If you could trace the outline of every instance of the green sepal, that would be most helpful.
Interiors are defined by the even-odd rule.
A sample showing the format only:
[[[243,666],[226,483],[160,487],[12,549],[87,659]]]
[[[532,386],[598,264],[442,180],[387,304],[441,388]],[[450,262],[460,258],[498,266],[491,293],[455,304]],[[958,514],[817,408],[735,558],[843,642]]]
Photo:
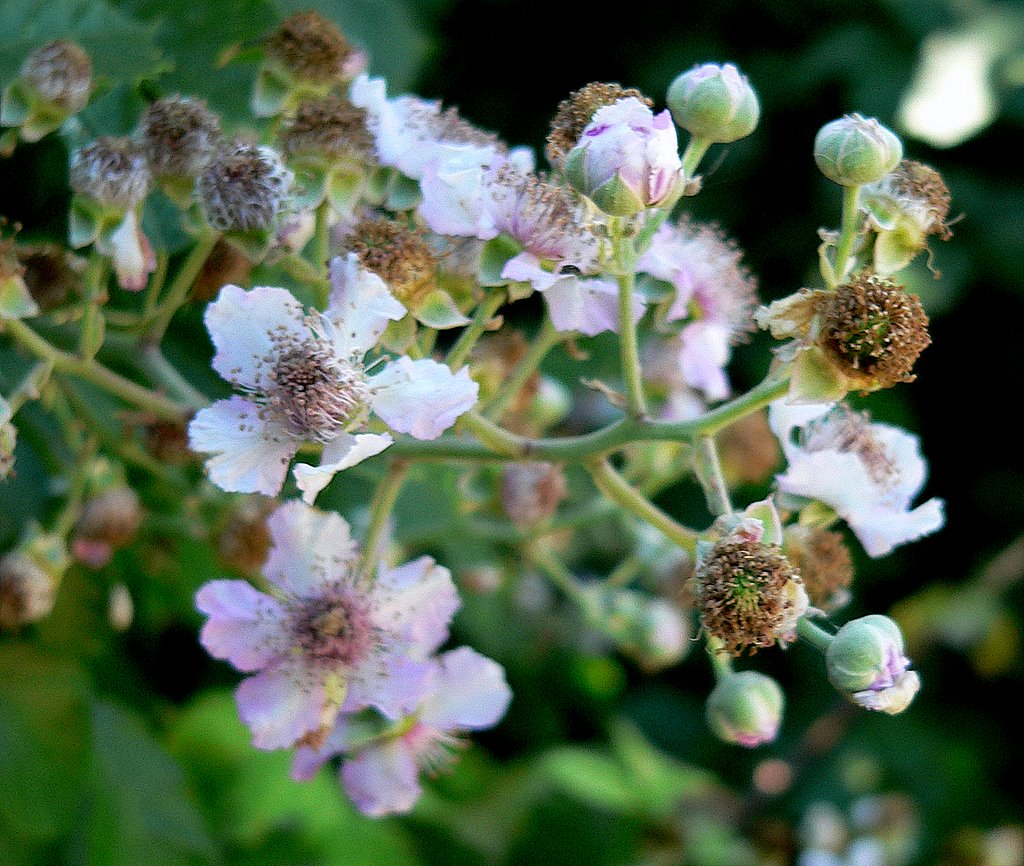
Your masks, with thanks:
[[[376,167],[370,173],[364,188],[363,196],[367,203],[378,207],[384,205],[392,171],[384,167]]]
[[[820,501],[812,500],[801,508],[793,510],[799,510],[798,524],[805,526],[824,529],[828,529],[841,518],[832,507]]]
[[[259,70],[255,83],[250,102],[251,110],[256,117],[270,118],[281,114],[285,107],[291,91],[290,83],[265,66]]]
[[[381,346],[388,351],[401,354],[405,352],[416,338],[417,328],[416,318],[412,314],[408,314],[396,321],[390,321],[380,339]]]
[[[631,216],[645,210],[645,205],[635,192],[617,173],[613,178],[594,191],[590,197],[599,208],[607,214],[614,216]]]
[[[506,287],[509,302],[519,301],[531,296],[534,291],[533,285],[528,282],[510,281]]]
[[[69,215],[69,243],[72,248],[79,249],[95,242],[106,225],[110,220],[109,215],[97,204],[81,197],[76,196],[72,199]]]
[[[385,192],[385,206],[390,210],[398,212],[412,210],[419,204],[422,198],[419,182],[406,176],[395,170],[387,181]]]
[[[417,320],[426,326],[440,330],[464,326],[472,321],[463,314],[448,293],[440,289],[435,289],[428,294],[418,303],[410,309]]]
[[[874,264],[876,272],[883,277],[896,273],[908,265],[924,247],[923,241],[915,237],[905,228],[899,227],[892,231],[884,231],[879,233],[874,244]]]
[[[273,232],[268,229],[258,229],[244,232],[240,231],[225,232],[223,236],[224,240],[232,244],[242,251],[253,264],[260,262],[266,255],[269,250]]]
[[[39,314],[39,309],[22,277],[17,274],[13,274],[0,279],[0,319],[24,319]]]
[[[328,176],[321,166],[304,163],[291,165],[295,178],[293,189],[294,193],[294,206],[296,211],[314,210],[324,199],[327,194]]]
[[[493,287],[506,285],[511,281],[501,275],[506,263],[522,251],[521,245],[507,234],[501,234],[487,241],[482,248],[478,270],[478,276],[479,284],[484,287]]]
[[[365,173],[361,171],[343,170],[336,170],[330,174],[327,181],[326,194],[333,210],[340,216],[346,217],[352,215],[360,200],[365,180]]]
[[[744,517],[752,518],[762,522],[764,529],[764,533],[762,537],[762,542],[771,545],[781,545],[783,540],[783,531],[781,519],[771,497],[751,504],[743,512]]]
[[[788,402],[795,404],[807,404],[835,402],[844,398],[848,391],[846,379],[829,361],[822,350],[816,346],[811,346],[797,354],[794,364],[789,393]]]
[[[0,103],[0,125],[10,127],[21,127],[31,113],[35,100],[27,90],[23,82],[19,79],[10,83],[4,91]]]

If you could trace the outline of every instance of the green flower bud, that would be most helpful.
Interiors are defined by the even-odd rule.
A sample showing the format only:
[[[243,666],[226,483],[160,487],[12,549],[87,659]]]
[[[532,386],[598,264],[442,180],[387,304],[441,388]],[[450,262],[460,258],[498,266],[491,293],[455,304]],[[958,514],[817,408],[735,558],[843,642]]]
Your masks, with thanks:
[[[756,127],[760,114],[759,101],[747,78],[731,63],[721,64],[706,63],[681,74],[669,86],[666,101],[676,124],[698,138],[717,143],[729,143],[748,136]]]
[[[865,118],[856,113],[828,123],[819,130],[814,142],[814,157],[817,165],[826,177],[838,184],[846,186],[856,186],[879,181],[896,167],[902,158],[902,144],[896,135],[873,118]]]
[[[706,717],[708,725],[722,741],[752,748],[774,740],[779,730],[785,701],[783,691],[776,681],[770,677],[754,671],[744,671],[727,675],[719,681],[709,696],[706,705]]]
[[[689,644],[689,626],[681,611],[663,599],[649,596],[636,591],[596,586],[589,590],[589,618],[592,625],[610,637],[619,649],[648,673],[664,669],[679,662],[686,654]]]
[[[920,680],[916,672],[908,670],[910,662],[904,654],[903,636],[897,624],[889,618],[881,615],[870,615],[852,621],[843,626],[835,636],[826,653],[826,664],[829,678],[833,685],[855,703],[865,708],[893,714],[899,713],[909,705],[920,686]]]

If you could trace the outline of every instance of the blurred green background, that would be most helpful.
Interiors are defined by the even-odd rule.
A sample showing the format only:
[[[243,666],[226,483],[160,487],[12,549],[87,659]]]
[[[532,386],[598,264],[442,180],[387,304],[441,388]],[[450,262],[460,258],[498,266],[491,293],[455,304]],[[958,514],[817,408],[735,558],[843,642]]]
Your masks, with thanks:
[[[206,657],[195,639],[200,622],[190,600],[199,583],[226,572],[209,543],[181,527],[218,519],[153,479],[136,478],[150,513],[141,540],[101,572],[69,571],[53,616],[20,636],[0,636],[0,864],[23,864],[662,864],[792,863],[837,809],[849,836],[875,841],[882,858],[830,863],[1020,865],[1024,759],[1013,702],[1024,684],[1020,633],[1024,571],[1024,464],[1017,402],[1021,397],[1020,327],[1024,317],[1024,5],[946,0],[664,3],[635,0],[611,11],[583,2],[272,0],[4,0],[0,5],[0,80],[8,81],[29,49],[53,37],[70,36],[86,46],[110,86],[83,118],[88,132],[128,132],[146,97],[177,91],[196,93],[237,124],[245,114],[258,39],[294,8],[319,8],[372,53],[372,71],[388,76],[390,90],[440,97],[509,141],[540,147],[558,100],[590,80],[620,81],[660,100],[674,75],[702,60],[736,61],[763,99],[763,123],[750,139],[711,151],[703,193],[691,202],[697,217],[716,220],[740,243],[768,301],[815,279],[817,228],[838,222],[839,192],[814,170],[810,146],[818,126],[848,110],[876,116],[903,134],[908,155],[938,167],[952,189],[955,239],[936,250],[937,282],[920,262],[911,279],[932,317],[933,344],[917,365],[919,381],[869,398],[873,415],[919,431],[932,472],[924,494],[946,498],[946,529],[877,562],[858,557],[855,601],[843,616],[892,611],[904,626],[925,687],[911,710],[895,719],[849,711],[830,691],[818,655],[802,646],[758,656],[754,664],[783,682],[790,702],[780,740],[753,753],[717,744],[701,715],[712,676],[700,651],[667,673],[646,677],[577,627],[545,587],[529,578],[491,594],[466,592],[455,636],[505,664],[516,697],[506,721],[467,750],[453,774],[437,779],[411,817],[374,822],[357,817],[326,772],[306,786],[287,781],[287,756],[252,751],[231,700],[236,673]],[[0,162],[0,213],[23,224],[26,237],[59,236],[67,206],[64,145],[53,137]],[[415,479],[397,515],[401,531],[462,576],[510,554],[485,540],[458,538],[458,477]],[[47,479],[47,421],[38,408],[25,411],[16,478],[0,486],[0,543],[7,548],[27,514],[45,516],[58,493]],[[172,350],[201,387],[212,385],[198,313],[172,333]],[[732,370],[738,390],[759,380],[769,361],[767,340],[740,347]],[[108,589],[122,581],[136,601],[133,625],[120,634],[107,623]],[[702,522],[695,486],[684,482],[661,498],[663,507]],[[333,502],[357,521],[373,469],[357,474]],[[617,548],[592,537],[594,569],[614,567]],[[513,323],[529,328],[539,308],[525,301],[510,311]],[[580,373],[557,354],[548,371],[572,384]],[[0,385],[9,388],[18,362],[5,354]]]

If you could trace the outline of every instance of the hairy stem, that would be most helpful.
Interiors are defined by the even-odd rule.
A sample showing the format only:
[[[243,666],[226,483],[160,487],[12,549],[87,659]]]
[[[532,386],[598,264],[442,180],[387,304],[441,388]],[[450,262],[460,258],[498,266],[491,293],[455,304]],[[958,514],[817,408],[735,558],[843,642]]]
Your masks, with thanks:
[[[489,322],[507,298],[504,288],[490,289],[482,301],[478,304],[472,321],[462,332],[446,358],[446,363],[451,370],[455,371],[463,365],[470,352],[486,329]]]
[[[482,416],[491,420],[498,421],[503,417],[519,393],[553,347],[563,340],[566,336],[556,330],[549,318],[545,317],[540,330],[535,336],[527,352],[514,368],[509,376],[502,384],[491,398],[480,407],[479,411]]]
[[[389,465],[387,472],[378,485],[373,497],[370,508],[370,520],[364,540],[359,572],[365,579],[372,581],[377,563],[382,536],[399,494],[406,480],[410,467],[407,462],[400,460],[393,460]]]
[[[633,314],[633,296],[635,289],[636,248],[634,238],[626,234],[621,219],[612,223],[613,238],[619,295],[619,327],[621,368],[626,387],[628,412],[631,417],[637,419],[645,418],[647,412],[643,391],[642,370],[639,355],[638,333]]]
[[[833,636],[805,616],[799,619],[797,626],[797,634],[823,653],[826,652],[833,640]]]
[[[835,258],[833,269],[835,280],[833,286],[841,284],[845,281],[850,270],[848,262],[860,226],[859,211],[859,200],[860,186],[843,186],[842,220],[840,237],[837,242]]]
[[[185,302],[206,260],[216,244],[218,235],[211,232],[200,238],[185,259],[154,314],[152,321],[143,339],[144,344],[159,345],[174,315]]]
[[[724,478],[715,441],[711,435],[703,435],[697,438],[694,454],[697,475],[702,485],[709,510],[712,514],[719,515],[731,513],[733,509],[727,484]]]

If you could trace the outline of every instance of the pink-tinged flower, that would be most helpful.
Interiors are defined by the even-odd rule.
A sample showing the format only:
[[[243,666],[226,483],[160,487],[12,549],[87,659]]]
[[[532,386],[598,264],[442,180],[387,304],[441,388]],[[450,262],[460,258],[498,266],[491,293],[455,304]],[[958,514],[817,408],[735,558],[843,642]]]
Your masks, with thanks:
[[[337,257],[331,263],[332,292],[326,312],[309,314],[286,289],[260,286],[248,291],[228,284],[207,310],[205,320],[215,346],[214,369],[244,394],[219,401],[197,413],[189,428],[191,449],[212,455],[206,464],[211,480],[226,491],[274,494],[281,489],[289,462],[305,441],[323,444],[320,466],[298,463],[293,473],[306,501],[311,503],[336,473],[384,450],[393,441],[389,434],[362,433],[371,410],[393,430],[421,439],[435,439],[476,403],[478,388],[465,367],[456,373],[430,359],[412,360],[404,356],[387,362],[371,377],[363,355],[376,344],[389,321],[402,318],[406,312],[379,277],[360,266],[354,253],[344,259]]]
[[[307,737],[309,742],[320,742],[339,714],[372,707],[393,720],[415,709],[429,685],[434,663],[427,658],[447,638],[449,622],[460,604],[450,573],[426,556],[398,568],[380,567],[373,583],[362,580],[355,570],[358,554],[344,519],[293,500],[278,508],[266,521],[273,543],[263,571],[274,595],[263,593],[242,580],[213,580],[197,592],[196,607],[208,617],[199,639],[210,654],[254,675],[243,680],[235,692],[240,716],[253,732],[253,744],[260,749],[288,748]]]
[[[910,661],[904,653],[904,639],[898,625],[886,616],[870,615],[846,623],[834,636],[826,651],[826,665],[829,679],[837,689],[855,703],[867,709],[895,715],[907,708],[920,688],[920,677],[915,671],[909,670]]]
[[[681,178],[681,164],[675,127],[668,109],[656,115],[639,98],[628,97],[597,110],[566,160],[565,173],[572,186],[590,199],[607,214],[619,216],[628,216],[672,201],[679,189]]]
[[[638,269],[672,285],[676,293],[667,307],[665,317],[668,322],[691,320],[682,329],[679,361],[686,383],[703,392],[709,400],[719,400],[728,397],[730,389],[725,369],[731,357],[731,347],[744,339],[753,328],[753,312],[756,305],[756,281],[741,264],[742,252],[715,227],[685,220],[677,224],[665,224],[657,232],[649,249],[639,258]]]
[[[432,679],[424,700],[415,713],[394,729],[368,744],[358,742],[354,727],[342,717],[321,749],[301,746],[296,753],[292,774],[297,780],[311,779],[324,762],[338,754],[345,754],[341,772],[342,784],[360,811],[374,817],[407,812],[414,806],[422,791],[419,779],[420,771],[436,772],[446,768],[454,758],[454,753],[462,744],[459,733],[490,728],[502,718],[512,697],[501,666],[465,646],[443,654],[435,660]]]
[[[658,418],[669,421],[679,421],[692,420],[707,412],[707,403],[700,393],[684,377],[680,357],[683,346],[679,335],[661,339],[652,339],[645,344],[643,350],[643,365],[645,381],[656,399],[661,402]]]
[[[918,437],[892,425],[870,422],[866,415],[855,413],[845,406],[791,406],[778,401],[769,408],[769,422],[781,442],[789,468],[777,478],[779,489],[783,494],[824,502],[847,522],[871,557],[881,557],[897,546],[937,531],[944,524],[943,501],[933,498],[913,509],[910,505],[923,486],[927,472]]]

